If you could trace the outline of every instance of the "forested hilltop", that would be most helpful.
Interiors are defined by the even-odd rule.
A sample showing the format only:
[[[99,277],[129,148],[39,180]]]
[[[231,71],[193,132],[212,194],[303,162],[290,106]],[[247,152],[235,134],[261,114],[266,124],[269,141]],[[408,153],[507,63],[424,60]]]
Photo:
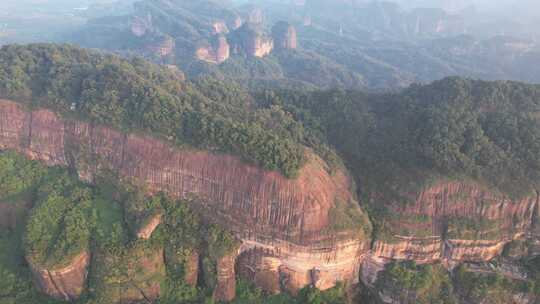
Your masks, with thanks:
[[[374,242],[387,239],[381,223],[404,216],[392,212],[389,205],[398,202],[404,206],[412,202],[402,193],[416,193],[425,187],[442,180],[472,181],[503,197],[506,203],[537,196],[540,189],[540,86],[514,82],[489,82],[450,77],[427,85],[414,85],[396,93],[374,94],[351,90],[273,90],[247,91],[232,81],[221,81],[208,77],[190,81],[178,69],[151,64],[141,59],[127,59],[66,45],[35,44],[26,46],[5,46],[0,49],[0,98],[14,100],[29,108],[49,108],[66,117],[88,121],[130,133],[144,133],[171,143],[180,149],[198,149],[237,155],[247,162],[280,172],[292,181],[306,162],[306,149],[314,151],[330,164],[326,169],[332,174],[334,168],[345,166],[356,182],[360,204],[367,210],[376,229],[371,237]],[[83,184],[66,168],[48,168],[9,152],[0,153],[0,206],[12,204],[21,225],[0,228],[2,246],[11,250],[0,250],[0,271],[9,279],[0,298],[12,303],[37,303],[40,299],[30,286],[23,254],[35,265],[56,265],[91,246],[107,260],[91,271],[90,290],[81,303],[97,303],[114,295],[104,293],[97,276],[102,275],[122,288],[132,274],[123,272],[129,262],[143,252],[154,252],[157,247],[182,252],[177,261],[171,261],[152,275],[138,274],[135,279],[162,284],[162,303],[199,303],[209,298],[216,273],[216,255],[222,255],[235,246],[233,237],[222,227],[204,225],[182,200],[174,201],[164,196],[147,197],[124,184],[117,184],[114,176],[100,176],[96,185]],[[504,280],[497,276],[486,278],[460,267],[452,274],[443,268],[396,262],[389,264],[374,286],[391,286],[396,294],[416,288],[419,296],[409,303],[433,303],[429,297],[420,297],[446,286],[449,298],[436,303],[473,303],[490,297],[503,304],[506,298],[494,291],[503,288],[540,297],[540,277],[537,258],[532,255],[518,265],[529,267],[522,281]],[[238,303],[344,303],[355,294],[341,285],[323,294],[308,286],[294,299],[286,294],[272,297],[241,280],[238,286]],[[204,278],[210,282],[198,289],[184,285],[184,263],[191,247],[202,248],[210,268]],[[152,215],[157,209],[165,216],[159,231],[147,242],[138,242],[134,236],[139,214]],[[460,219],[465,227],[481,225]],[[531,217],[527,224],[536,225],[535,217]],[[478,287],[467,286],[467,282],[478,282]],[[426,222],[427,215],[415,219]],[[489,238],[484,234],[476,239]]]
[[[191,146],[237,154],[270,170],[279,170],[286,176],[293,177],[303,162],[303,149],[300,145],[301,137],[298,124],[291,120],[287,126],[288,117],[279,112],[275,113],[270,109],[254,109],[251,98],[236,85],[211,79],[202,79],[195,83],[186,82],[182,73],[175,69],[154,65],[139,59],[127,60],[65,45],[61,46],[41,44],[26,46],[5,46],[0,51],[0,97],[22,101],[30,107],[47,107],[66,115],[81,118],[127,131],[139,131],[150,133],[180,145]],[[274,116],[285,121],[278,123],[273,122]]]
[[[66,115],[112,126],[124,131],[145,132],[186,147],[195,147],[237,154],[270,170],[279,170],[288,177],[293,177],[303,163],[304,146],[312,148],[330,162],[339,163],[338,156],[327,146],[332,146],[345,161],[364,189],[387,188],[389,184],[399,184],[413,176],[420,184],[434,176],[478,179],[503,192],[515,197],[523,196],[537,189],[540,176],[540,86],[513,82],[488,82],[455,78],[447,78],[425,86],[415,85],[398,93],[378,94],[339,90],[319,91],[274,91],[248,92],[231,82],[206,78],[193,82],[187,81],[178,69],[154,65],[139,59],[128,60],[66,45],[61,46],[37,44],[26,46],[5,46],[0,51],[0,97],[20,101],[31,107],[47,107]]]
[[[382,94],[368,94],[356,91],[331,90],[318,92],[274,91],[262,93],[258,99],[264,106],[280,106],[303,124],[305,128],[324,138],[343,156],[352,171],[358,174],[363,185],[370,184],[384,189],[409,179],[421,181],[432,176],[480,179],[495,188],[514,197],[526,195],[538,189],[540,178],[540,86],[513,82],[489,82],[456,78],[447,78],[424,86],[414,85],[398,93]]]

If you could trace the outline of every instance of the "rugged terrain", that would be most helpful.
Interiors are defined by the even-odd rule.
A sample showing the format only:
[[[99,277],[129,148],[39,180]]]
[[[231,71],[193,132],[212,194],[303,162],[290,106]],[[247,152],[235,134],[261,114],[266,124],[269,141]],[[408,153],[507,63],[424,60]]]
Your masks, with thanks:
[[[210,75],[235,80],[249,88],[274,87],[297,88],[332,88],[339,87],[351,89],[367,88],[373,90],[403,88],[415,82],[428,82],[454,75],[492,80],[503,79],[538,82],[540,77],[530,64],[539,58],[539,47],[526,28],[504,20],[493,20],[474,10],[450,11],[439,8],[423,8],[405,9],[392,2],[354,1],[270,1],[239,5],[214,1],[199,1],[195,4],[188,1],[141,1],[136,3],[132,12],[121,16],[116,14],[90,20],[86,26],[80,28],[66,41],[86,47],[99,48],[130,56],[136,54],[160,63],[175,65],[192,77]]]
[[[282,287],[293,292],[312,284],[322,289],[330,288],[338,281],[356,282],[361,257],[369,247],[369,220],[362,212],[349,189],[351,181],[342,170],[329,175],[323,161],[309,151],[309,160],[295,180],[289,180],[274,172],[267,172],[242,163],[238,158],[199,151],[178,151],[159,141],[146,137],[130,135],[87,123],[61,119],[52,112],[45,110],[27,111],[18,104],[3,100],[0,104],[1,148],[18,151],[33,159],[40,160],[51,166],[68,166],[76,170],[81,178],[90,182],[100,170],[112,170],[124,178],[131,179],[146,185],[149,193],[165,192],[174,197],[187,198],[194,196],[200,199],[200,205],[194,206],[211,220],[234,232],[242,243],[237,253],[218,263],[218,287],[216,294],[217,299],[230,300],[234,297],[235,260],[244,261],[237,266],[256,270],[254,274],[266,273],[263,286],[276,282],[271,291],[279,291]],[[84,254],[84,259],[77,257],[64,269],[35,269],[42,290],[51,295],[71,299],[81,292],[88,263],[88,254]],[[340,229],[338,219],[330,217],[334,208],[349,208],[358,222],[356,229]],[[317,270],[317,277],[311,276]]]
[[[7,281],[10,299],[22,296],[16,283],[29,284],[24,275],[32,275],[38,289],[54,298],[85,303],[115,302],[250,301],[257,303],[278,298],[291,303],[316,303],[332,296],[340,304],[358,297],[366,301],[368,294],[386,303],[535,303],[540,293],[539,224],[540,86],[511,82],[489,82],[449,78],[425,86],[417,85],[396,93],[368,94],[357,91],[305,91],[283,90],[249,93],[234,85],[211,79],[190,83],[179,70],[149,64],[139,59],[127,60],[67,46],[33,45],[3,47],[0,57],[0,143],[0,175],[1,244],[19,243],[1,251],[0,272],[14,264],[20,281]],[[275,32],[294,37],[284,23]]]

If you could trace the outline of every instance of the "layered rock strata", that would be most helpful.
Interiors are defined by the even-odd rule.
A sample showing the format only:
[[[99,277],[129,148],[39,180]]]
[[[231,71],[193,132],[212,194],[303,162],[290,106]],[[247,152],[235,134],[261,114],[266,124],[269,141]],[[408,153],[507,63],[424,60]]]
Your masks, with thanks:
[[[307,150],[307,161],[296,179],[288,179],[276,172],[265,171],[255,166],[246,164],[236,157],[193,150],[186,151],[178,150],[158,140],[143,136],[123,134],[108,128],[81,121],[65,120],[49,110],[27,111],[19,104],[7,101],[0,101],[0,149],[12,149],[50,165],[69,166],[77,171],[81,178],[91,182],[96,174],[104,169],[114,170],[122,177],[145,183],[151,194],[163,191],[175,197],[184,198],[198,197],[193,206],[209,219],[233,231],[246,247],[268,250],[267,258],[278,261],[280,271],[271,271],[274,280],[281,281],[286,289],[294,290],[313,283],[323,289],[333,286],[337,281],[353,281],[357,279],[360,259],[370,242],[362,236],[369,233],[369,220],[365,220],[365,227],[352,230],[335,229],[335,220],[329,215],[339,201],[343,203],[349,212],[365,217],[350,191],[350,179],[341,169],[329,174],[324,161]],[[251,264],[262,269],[268,268],[266,262]],[[228,289],[223,292],[223,298],[228,298]]]
[[[270,293],[277,293],[284,290],[294,293],[305,286],[314,286],[321,290],[325,290],[334,286],[337,281],[357,283],[360,263],[368,249],[368,243],[355,240],[337,243],[327,247],[309,248],[282,241],[263,240],[255,241],[244,241],[239,251],[238,264],[238,271],[244,276],[252,280]]]
[[[214,289],[213,297],[216,301],[221,302],[227,302],[231,301],[235,298],[236,292],[236,278],[235,265],[236,253],[231,253],[220,258],[217,262],[217,285]]]
[[[535,226],[538,216],[539,196],[535,193],[518,200],[512,200],[507,196],[470,181],[456,182],[440,182],[421,191],[415,197],[414,193],[405,195],[411,203],[390,203],[391,214],[397,215],[386,220],[386,236],[375,241],[368,259],[364,260],[363,265],[366,270],[361,274],[365,283],[373,283],[376,277],[376,273],[384,268],[384,264],[392,260],[413,260],[419,263],[442,263],[450,268],[461,262],[485,262],[501,255],[506,245],[515,240],[528,239],[533,244],[538,241],[538,235],[534,235]]]

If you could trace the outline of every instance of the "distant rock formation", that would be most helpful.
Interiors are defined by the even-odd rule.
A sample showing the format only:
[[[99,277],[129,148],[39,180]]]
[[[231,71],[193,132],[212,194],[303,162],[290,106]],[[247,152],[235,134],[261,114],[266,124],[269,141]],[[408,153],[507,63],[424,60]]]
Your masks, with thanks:
[[[225,34],[229,33],[229,30],[227,24],[223,21],[214,21],[212,25],[214,34]]]
[[[273,49],[274,45],[272,38],[267,36],[260,28],[255,25],[248,23],[246,23],[236,31],[232,37],[233,47],[235,53],[242,53],[248,56],[257,57],[264,57],[271,53]]]
[[[161,57],[165,57],[172,54],[174,50],[175,46],[175,42],[173,38],[167,35],[165,35],[160,37],[156,37],[153,42],[149,43],[146,47],[146,50],[153,55]]]
[[[30,112],[17,103],[0,100],[0,148],[18,151],[33,159],[38,159],[49,165],[72,166],[83,180],[91,181],[100,168],[110,168],[121,176],[143,182],[151,194],[163,191],[174,197],[183,198],[196,194],[202,201],[191,203],[192,207],[210,220],[230,229],[240,241],[240,248],[217,260],[217,278],[214,298],[219,301],[227,301],[235,297],[235,276],[237,272],[256,277],[261,286],[275,293],[283,289],[293,292],[310,285],[326,290],[339,282],[358,282],[361,259],[369,249],[370,223],[351,191],[351,180],[345,171],[338,169],[330,175],[325,162],[310,151],[306,151],[307,161],[295,179],[288,179],[277,173],[246,164],[236,157],[200,151],[177,150],[158,140],[143,136],[123,134],[117,131],[85,122],[64,119],[50,111],[42,109]],[[142,269],[144,274],[138,285],[150,301],[157,298],[160,292],[160,283],[154,280],[165,273],[163,250],[134,250],[127,255],[128,277],[117,286],[110,286],[114,291],[122,289],[119,300],[113,303],[130,303],[143,300],[142,293],[131,284],[132,270]],[[59,271],[35,269],[43,291],[52,296],[70,300],[78,297],[85,285],[89,252],[73,260],[69,267]],[[361,220],[360,227],[340,227],[332,213],[337,207],[337,202]],[[197,281],[198,253],[193,253],[186,268],[186,282],[192,284]],[[88,165],[78,153],[88,153],[102,156],[102,164]],[[55,281],[68,289],[57,291],[49,279]],[[104,264],[100,269],[106,274],[110,269]],[[96,260],[106,262],[107,256],[98,256]],[[82,147],[72,152],[68,147]],[[144,226],[150,231],[153,225]]]
[[[213,41],[196,49],[195,55],[197,59],[211,63],[219,64],[225,61],[229,58],[230,54],[230,46],[227,40],[224,36],[219,35],[219,36],[214,37]]]
[[[295,28],[290,24],[286,22],[282,21],[275,24],[272,30],[272,34],[274,41],[274,45],[276,49],[297,49],[297,33]]]
[[[130,27],[132,34],[138,37],[142,37],[143,36],[152,29],[152,18],[150,14],[147,14],[147,15],[143,17],[139,16],[133,16],[131,19],[130,23]]]
[[[413,260],[418,263],[441,263],[448,268],[463,262],[479,263],[489,261],[501,255],[506,245],[515,240],[529,239],[533,242],[538,239],[534,234],[534,224],[538,215],[537,207],[540,203],[540,195],[527,196],[519,200],[513,200],[502,194],[495,192],[479,184],[469,181],[440,181],[415,193],[408,193],[411,203],[404,205],[392,203],[392,214],[400,214],[399,218],[390,221],[385,229],[390,237],[375,240],[370,253],[363,262],[362,279],[368,286],[376,281],[377,273],[383,269],[385,264],[393,260]]]
[[[247,19],[248,22],[254,24],[260,24],[264,23],[265,19],[265,16],[263,11],[259,8],[253,8],[249,13]]]

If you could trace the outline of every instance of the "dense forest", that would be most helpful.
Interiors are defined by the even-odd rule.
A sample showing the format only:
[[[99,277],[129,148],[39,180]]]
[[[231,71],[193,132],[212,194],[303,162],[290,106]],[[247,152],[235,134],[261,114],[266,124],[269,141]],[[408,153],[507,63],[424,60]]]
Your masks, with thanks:
[[[65,114],[112,126],[127,131],[142,131],[156,135],[181,145],[187,145],[237,154],[270,170],[279,170],[286,176],[293,177],[302,164],[304,152],[293,132],[288,132],[287,127],[277,123],[274,129],[271,111],[252,111],[249,98],[235,85],[208,79],[193,83],[183,82],[183,74],[175,70],[150,64],[139,59],[125,60],[115,56],[101,54],[70,46],[32,45],[27,47],[21,46],[5,46],[0,51],[0,96],[25,102],[29,107],[48,107]]]
[[[394,179],[408,180],[410,174],[417,174],[416,178],[421,184],[432,176],[468,177],[484,181],[493,187],[514,197],[520,197],[538,189],[540,162],[540,123],[537,116],[540,111],[540,86],[509,82],[489,82],[466,80],[458,78],[448,78],[425,86],[413,86],[399,93],[383,94],[366,94],[361,92],[340,90],[306,93],[296,91],[270,92],[262,93],[257,100],[267,107],[278,106],[290,113],[317,137],[322,138],[336,148],[363,185],[371,185],[368,189],[379,187],[390,189],[389,184],[405,185]]]
[[[26,46],[6,46],[0,49],[0,97],[21,102],[29,108],[46,107],[66,116],[111,126],[123,131],[146,133],[176,144],[180,148],[196,148],[237,155],[245,160],[293,178],[303,164],[305,147],[313,150],[334,166],[345,165],[357,181],[360,200],[374,221],[386,215],[386,201],[395,200],[405,190],[415,190],[437,179],[472,179],[512,198],[522,198],[540,188],[540,86],[511,82],[488,82],[458,78],[447,78],[428,85],[414,85],[400,92],[376,94],[335,89],[326,91],[268,90],[246,91],[234,82],[205,77],[189,81],[178,69],[154,65],[140,59],[126,59],[65,45],[58,46],[39,44]],[[104,290],[102,281],[89,278],[90,287],[80,303],[105,303],[117,294],[128,275],[123,265],[139,254],[160,248],[181,254],[169,260],[163,271],[151,278],[163,285],[162,303],[202,303],[211,297],[211,289],[215,282],[215,261],[237,245],[233,237],[221,227],[204,224],[199,216],[188,208],[189,202],[172,200],[162,195],[146,197],[141,189],[118,182],[115,176],[102,175],[94,186],[85,184],[64,168],[47,168],[9,152],[0,154],[0,203],[13,205],[17,220],[26,224],[1,228],[0,272],[4,278],[0,299],[6,303],[45,303],[29,283],[29,271],[23,256],[32,264],[44,266],[58,265],[90,248],[104,258],[93,264],[91,274],[118,283],[116,291]],[[453,303],[455,291],[474,302],[494,290],[524,290],[538,292],[540,275],[533,271],[529,285],[496,277],[477,276],[463,268],[450,273],[436,267],[391,263],[377,283],[390,287],[390,296],[399,298],[401,290],[414,290],[411,303]],[[286,294],[270,297],[247,282],[239,281],[236,303],[341,303],[348,291],[342,285],[323,293],[308,287],[295,298]],[[189,287],[183,280],[185,259],[194,247],[205,251],[204,280],[200,288]],[[133,232],[157,211],[164,215],[164,222],[149,241],[136,240]],[[445,301],[435,302],[429,297],[436,294]],[[525,262],[537,266],[537,260]]]

